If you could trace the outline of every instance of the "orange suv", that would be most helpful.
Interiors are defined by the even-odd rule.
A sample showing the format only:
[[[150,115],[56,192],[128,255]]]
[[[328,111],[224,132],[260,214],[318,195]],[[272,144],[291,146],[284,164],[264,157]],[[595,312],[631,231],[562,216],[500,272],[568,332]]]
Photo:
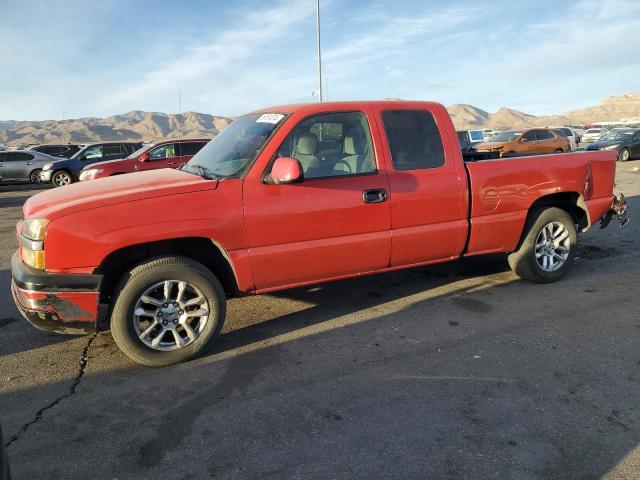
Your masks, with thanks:
[[[543,153],[566,152],[570,151],[569,139],[550,129],[536,128],[522,131],[511,130],[497,133],[490,142],[485,142],[474,145],[473,150],[485,152],[488,151],[498,151],[502,154],[517,153]]]

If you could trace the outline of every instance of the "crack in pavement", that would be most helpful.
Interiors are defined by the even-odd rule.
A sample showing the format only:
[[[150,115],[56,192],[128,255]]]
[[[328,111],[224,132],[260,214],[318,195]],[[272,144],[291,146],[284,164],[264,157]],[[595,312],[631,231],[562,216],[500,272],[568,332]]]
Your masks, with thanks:
[[[80,362],[80,368],[70,387],[68,392],[54,400],[44,407],[37,411],[33,419],[22,426],[19,431],[6,442],[5,447],[8,447],[14,443],[33,425],[39,422],[42,418],[45,412],[57,405],[65,399],[75,394],[78,386],[85,372],[88,362],[88,352],[90,347],[97,335],[95,332],[89,339],[83,350]]]

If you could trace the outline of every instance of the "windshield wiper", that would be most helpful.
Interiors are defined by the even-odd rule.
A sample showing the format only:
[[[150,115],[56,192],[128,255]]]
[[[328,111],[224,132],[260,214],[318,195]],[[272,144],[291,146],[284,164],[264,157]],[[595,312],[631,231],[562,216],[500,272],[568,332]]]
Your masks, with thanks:
[[[198,175],[206,179],[217,179],[218,177],[207,172],[210,170],[201,165],[197,164],[188,164],[183,167],[183,168],[187,167],[190,169],[196,170]]]

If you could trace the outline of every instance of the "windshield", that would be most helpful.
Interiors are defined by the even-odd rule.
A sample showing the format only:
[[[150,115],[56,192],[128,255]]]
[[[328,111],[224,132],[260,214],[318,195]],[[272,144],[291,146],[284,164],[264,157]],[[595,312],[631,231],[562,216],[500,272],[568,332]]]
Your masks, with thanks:
[[[619,130],[617,131],[612,131],[602,138],[602,140],[624,140],[629,138],[633,135],[634,131],[630,130]]]
[[[284,118],[284,114],[274,113],[252,114],[240,117],[234,121],[204,147],[182,168],[187,171],[205,176],[223,178],[237,178],[243,175],[264,146],[267,140]]]
[[[469,135],[472,142],[481,142],[484,140],[484,136],[482,131],[478,130],[471,130],[470,132],[469,130]]]
[[[132,159],[138,156],[142,153],[148,149],[152,148],[156,144],[149,144],[143,146],[129,155],[126,159]]]
[[[508,142],[514,140],[520,136],[522,132],[506,131],[505,132],[501,132],[496,134],[492,137],[491,141],[496,142]]]

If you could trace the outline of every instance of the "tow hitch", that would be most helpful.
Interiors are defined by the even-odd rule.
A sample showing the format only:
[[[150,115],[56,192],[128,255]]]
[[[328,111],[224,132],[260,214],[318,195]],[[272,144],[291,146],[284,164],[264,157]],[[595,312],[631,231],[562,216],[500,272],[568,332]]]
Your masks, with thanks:
[[[612,199],[612,204],[610,208],[606,213],[601,222],[600,228],[603,229],[607,227],[611,221],[612,217],[615,216],[618,222],[621,227],[625,227],[630,220],[627,214],[627,204],[624,195],[621,193],[619,197],[614,195]]]

